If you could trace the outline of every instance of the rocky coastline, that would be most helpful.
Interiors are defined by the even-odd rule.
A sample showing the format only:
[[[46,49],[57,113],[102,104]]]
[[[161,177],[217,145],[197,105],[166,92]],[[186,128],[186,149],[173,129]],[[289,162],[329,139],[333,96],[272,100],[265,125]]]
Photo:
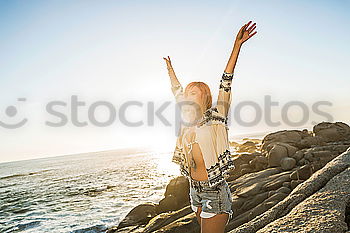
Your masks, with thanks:
[[[230,174],[228,181],[232,195],[234,216],[225,229],[230,233],[277,232],[345,232],[350,233],[350,126],[342,122],[321,122],[313,127],[312,131],[304,130],[283,130],[268,134],[261,140],[255,139],[245,139],[245,143],[230,142],[236,167]],[[107,230],[108,233],[147,233],[151,232],[160,233],[197,233],[201,231],[195,215],[190,207],[189,196],[189,183],[185,177],[179,176],[170,181],[166,189],[163,199],[158,203],[145,203],[132,209],[119,224]]]

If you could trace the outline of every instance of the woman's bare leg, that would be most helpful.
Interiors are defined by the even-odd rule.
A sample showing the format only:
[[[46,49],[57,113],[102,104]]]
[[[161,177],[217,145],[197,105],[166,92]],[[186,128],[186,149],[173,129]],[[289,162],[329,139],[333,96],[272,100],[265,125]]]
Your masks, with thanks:
[[[218,214],[210,218],[202,218],[201,223],[201,233],[224,233],[225,231],[226,224],[228,220],[229,216],[229,214],[225,213],[221,214]]]

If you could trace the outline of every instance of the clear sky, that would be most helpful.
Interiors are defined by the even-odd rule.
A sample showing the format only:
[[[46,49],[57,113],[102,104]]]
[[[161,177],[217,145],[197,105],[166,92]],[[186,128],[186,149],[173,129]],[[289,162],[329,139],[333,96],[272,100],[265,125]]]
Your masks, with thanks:
[[[193,1],[64,1],[11,1],[1,0],[0,5],[0,85],[1,89],[0,110],[0,121],[5,124],[15,124],[27,118],[26,123],[21,127],[10,129],[0,126],[0,162],[129,147],[149,146],[156,149],[172,151],[175,145],[174,102],[165,63],[162,57],[170,55],[176,73],[184,88],[190,81],[204,81],[210,86],[215,101],[221,76],[229,57],[237,31],[242,25],[251,20],[257,23],[257,34],[243,45],[236,67],[232,90],[232,102],[230,116],[230,136],[285,129],[311,129],[315,122],[328,121],[342,121],[349,124],[349,64],[350,58],[349,1]],[[134,127],[124,124],[118,114],[113,124],[106,127],[98,127],[88,116],[88,110],[93,110],[94,102],[107,101],[115,107],[117,114],[123,111],[121,106],[129,101],[136,101],[143,106],[134,105],[126,109],[125,117],[129,122],[144,121],[141,126]],[[55,106],[56,110],[67,117],[67,124],[60,127],[46,126],[45,121],[56,122],[62,119],[47,112],[46,105],[52,101],[63,101],[67,106]],[[87,123],[86,127],[72,124],[71,98],[74,94],[86,105],[78,107],[78,120]],[[162,113],[172,125],[166,125],[156,116],[153,124],[147,123],[154,115],[147,105],[153,103],[156,109],[166,102],[170,103]],[[253,121],[257,116],[253,107],[245,106],[238,112],[238,106],[246,101],[256,103],[263,115],[256,124],[244,125],[237,118],[247,122]],[[282,123],[275,126],[267,122],[263,99],[269,95],[272,101],[279,102],[270,111],[272,121]],[[94,115],[97,121],[107,121],[110,113],[104,105],[95,108]],[[306,110],[296,106],[289,107],[288,113],[282,109],[291,101],[299,101],[307,106]],[[313,110],[312,105],[320,101],[327,101],[332,104],[319,107],[323,114]],[[284,112],[290,121],[298,122],[306,116],[306,122],[295,126],[287,123]],[[17,99],[26,98],[25,102]]]

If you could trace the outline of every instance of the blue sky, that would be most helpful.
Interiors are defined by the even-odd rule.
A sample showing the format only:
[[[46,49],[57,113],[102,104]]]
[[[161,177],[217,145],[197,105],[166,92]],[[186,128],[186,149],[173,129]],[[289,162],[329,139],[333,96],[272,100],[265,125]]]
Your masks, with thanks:
[[[332,116],[333,121],[342,121],[349,124],[349,63],[350,59],[349,1],[45,1],[0,1],[0,85],[1,89],[0,120],[9,124],[18,122],[25,117],[29,121],[18,129],[7,129],[0,127],[1,142],[0,161],[7,161],[137,146],[149,146],[153,148],[172,151],[176,139],[173,117],[174,106],[168,74],[162,57],[170,55],[176,73],[183,86],[192,81],[202,81],[210,85],[214,99],[218,90],[219,80],[228,60],[236,33],[241,26],[250,20],[257,23],[257,34],[243,45],[235,70],[236,78],[233,83],[231,113],[230,136],[292,128],[300,129],[313,127],[314,122],[328,121],[326,116],[312,111],[312,104],[321,101],[329,101],[332,106],[321,106],[322,111]],[[87,116],[88,109],[95,101],[107,101],[113,104],[118,112],[122,104],[131,100],[143,103],[142,107],[133,106],[126,111],[126,118],[131,121],[148,121],[146,103],[153,102],[157,108],[167,101],[172,102],[164,114],[173,125],[167,126],[157,119],[153,125],[145,124],[139,127],[126,126],[117,118],[114,124],[107,127],[97,127],[90,122]],[[237,121],[235,111],[239,103],[252,101],[264,109],[264,98],[267,94],[280,105],[271,110],[272,120],[282,122],[277,126],[270,126],[263,117],[256,125],[244,126]],[[47,113],[46,104],[51,101],[63,101],[68,104],[59,110],[70,118],[70,99],[73,94],[87,105],[79,110],[79,120],[88,122],[88,126],[78,127],[69,122],[61,127],[50,127],[45,125],[45,121],[57,122],[58,118]],[[307,123],[294,127],[283,120],[281,108],[291,101],[299,101],[308,106]],[[256,115],[253,108],[245,107],[239,114],[244,121],[252,121]],[[288,115],[291,121],[297,121],[306,114],[296,107],[289,110]],[[108,111],[102,107],[96,110],[96,117],[103,121],[108,119]],[[8,106],[16,106],[17,114],[11,117],[5,114]],[[21,97],[27,98],[25,102],[16,101]]]

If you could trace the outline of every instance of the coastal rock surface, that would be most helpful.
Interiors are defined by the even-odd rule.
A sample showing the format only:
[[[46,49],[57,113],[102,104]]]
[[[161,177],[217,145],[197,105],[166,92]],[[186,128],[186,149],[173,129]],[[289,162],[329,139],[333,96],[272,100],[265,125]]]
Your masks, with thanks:
[[[340,122],[323,122],[313,127],[313,131],[303,130],[283,130],[268,134],[262,140],[254,139],[248,139],[242,144],[230,142],[233,157],[236,167],[230,172],[230,176],[227,180],[232,194],[232,209],[234,213],[233,218],[226,227],[227,232],[231,233],[266,232],[345,232],[350,230],[350,128],[347,124]],[[134,208],[119,225],[111,228],[106,232],[142,232],[197,233],[201,231],[195,215],[190,207],[188,193],[189,184],[185,177],[179,176],[170,182],[167,187],[164,198],[157,204],[146,203]]]

